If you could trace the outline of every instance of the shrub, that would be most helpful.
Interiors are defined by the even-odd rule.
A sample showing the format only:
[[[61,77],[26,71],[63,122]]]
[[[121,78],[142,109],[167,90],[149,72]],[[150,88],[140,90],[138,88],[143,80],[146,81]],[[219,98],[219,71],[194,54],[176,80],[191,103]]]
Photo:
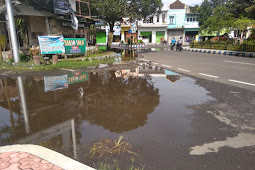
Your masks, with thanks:
[[[25,54],[21,54],[19,55],[20,57],[20,61],[23,62],[28,62],[30,60],[30,56],[29,56]]]
[[[138,40],[138,43],[143,44],[144,42],[142,40]]]

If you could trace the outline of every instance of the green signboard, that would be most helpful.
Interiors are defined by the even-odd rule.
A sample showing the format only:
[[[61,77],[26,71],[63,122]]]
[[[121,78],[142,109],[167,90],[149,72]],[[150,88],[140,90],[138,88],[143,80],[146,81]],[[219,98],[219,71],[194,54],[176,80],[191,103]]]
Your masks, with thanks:
[[[86,52],[86,39],[84,38],[64,38],[65,50],[65,54],[85,54]]]
[[[86,81],[90,78],[88,78],[88,73],[86,72],[75,72],[77,73],[72,73],[68,75],[68,84],[72,84],[84,81]]]

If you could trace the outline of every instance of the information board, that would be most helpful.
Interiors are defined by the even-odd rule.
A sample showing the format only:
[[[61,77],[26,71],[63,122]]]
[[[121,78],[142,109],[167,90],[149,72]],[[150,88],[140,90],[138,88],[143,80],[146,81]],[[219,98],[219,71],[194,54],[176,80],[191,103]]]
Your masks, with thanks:
[[[64,39],[65,49],[65,54],[85,54],[86,52],[86,39],[84,38],[66,38]]]
[[[65,52],[64,41],[64,37],[62,36],[38,36],[39,44],[40,46],[41,54],[64,54]]]

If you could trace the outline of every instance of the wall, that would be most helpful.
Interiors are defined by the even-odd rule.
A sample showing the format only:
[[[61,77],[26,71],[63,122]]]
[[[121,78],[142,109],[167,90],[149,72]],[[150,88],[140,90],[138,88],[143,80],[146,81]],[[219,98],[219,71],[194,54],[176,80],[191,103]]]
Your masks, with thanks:
[[[184,28],[185,22],[185,9],[171,9],[169,10],[168,11],[167,18],[168,28]],[[174,17],[174,23],[172,24],[170,24],[170,20],[169,17],[172,16]]]
[[[97,32],[96,34],[96,38],[97,44],[100,43],[107,43],[107,41],[105,40],[107,40],[106,36],[106,32]]]
[[[43,36],[48,35],[47,32],[46,25],[46,21],[44,17],[28,17],[27,19],[28,25],[28,29],[29,45],[32,46],[38,46],[39,44],[37,36]]]

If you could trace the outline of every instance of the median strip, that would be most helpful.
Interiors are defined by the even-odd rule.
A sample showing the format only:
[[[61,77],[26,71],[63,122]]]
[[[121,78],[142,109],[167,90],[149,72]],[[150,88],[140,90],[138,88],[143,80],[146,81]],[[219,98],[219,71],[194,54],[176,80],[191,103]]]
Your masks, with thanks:
[[[250,83],[246,82],[239,81],[237,80],[233,80],[229,79],[230,82],[233,82],[247,85],[254,86],[255,86],[255,84]]]
[[[180,68],[178,68],[178,70],[186,72],[191,72],[191,71]]]
[[[199,75],[205,76],[213,78],[217,78],[216,79],[220,77],[216,76],[210,75],[209,74],[199,73]]]

